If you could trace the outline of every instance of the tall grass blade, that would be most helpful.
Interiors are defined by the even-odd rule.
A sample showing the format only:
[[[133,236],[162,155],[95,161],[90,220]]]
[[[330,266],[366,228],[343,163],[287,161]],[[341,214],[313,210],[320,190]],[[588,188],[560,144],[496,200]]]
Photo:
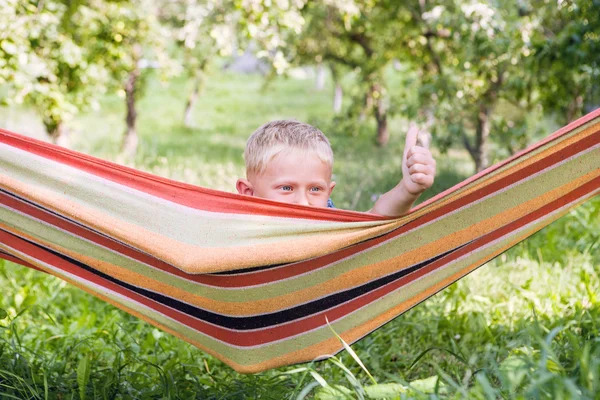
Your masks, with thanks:
[[[328,326],[333,333],[343,345],[345,349],[365,372],[371,380],[376,386],[377,382],[375,379],[364,365],[358,356],[352,349],[343,339],[333,328],[326,317],[326,321]]]
[[[84,356],[79,362],[77,370],[77,380],[79,391],[80,396],[80,400],[86,400],[86,388],[89,381],[91,370],[91,361],[89,356]]]

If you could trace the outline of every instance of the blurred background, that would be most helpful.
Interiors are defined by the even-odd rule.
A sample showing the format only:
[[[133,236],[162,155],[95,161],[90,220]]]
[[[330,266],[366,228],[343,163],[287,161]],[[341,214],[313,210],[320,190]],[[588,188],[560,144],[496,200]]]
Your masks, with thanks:
[[[0,127],[174,179],[233,193],[237,177],[244,176],[243,150],[249,134],[268,120],[293,118],[318,126],[331,140],[335,155],[334,178],[338,183],[332,197],[338,208],[364,210],[399,181],[404,135],[410,122],[416,122],[428,136],[439,167],[435,185],[420,200],[426,199],[522,149],[600,106],[600,0],[411,1],[379,0],[0,0]],[[208,355],[54,279],[0,260],[0,392],[11,398],[375,398],[391,397],[512,398],[599,398],[600,392],[599,277],[600,203],[598,197],[494,261],[356,344],[357,353],[374,377],[398,392],[378,389],[347,353],[335,361],[303,366],[303,371],[284,368],[255,376],[240,376]]]

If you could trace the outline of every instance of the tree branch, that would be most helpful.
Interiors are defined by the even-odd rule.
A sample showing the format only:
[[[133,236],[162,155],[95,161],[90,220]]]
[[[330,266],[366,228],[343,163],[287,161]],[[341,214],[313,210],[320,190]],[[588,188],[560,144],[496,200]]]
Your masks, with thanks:
[[[353,41],[361,46],[365,52],[365,54],[369,57],[371,57],[374,53],[374,52],[369,42],[369,40],[364,34],[360,33],[349,33],[348,37]]]
[[[469,140],[469,139],[464,132],[464,130],[463,129],[462,136],[463,144],[473,159],[475,159],[476,156],[475,151]]]
[[[438,74],[443,75],[443,71],[441,59],[437,53],[433,48],[431,44],[431,37],[445,38],[449,36],[449,33],[444,32],[432,31],[426,24],[421,15],[425,12],[425,4],[424,0],[420,0],[419,2],[421,13],[419,13],[412,9],[409,10],[414,19],[420,22],[421,25],[427,27],[423,35],[426,39],[426,44],[427,50],[432,58],[433,62],[436,67]]]
[[[344,58],[334,54],[328,52],[323,55],[324,60],[325,59],[326,59],[334,61],[341,64],[345,65],[354,69],[360,67],[359,63],[349,59]]]

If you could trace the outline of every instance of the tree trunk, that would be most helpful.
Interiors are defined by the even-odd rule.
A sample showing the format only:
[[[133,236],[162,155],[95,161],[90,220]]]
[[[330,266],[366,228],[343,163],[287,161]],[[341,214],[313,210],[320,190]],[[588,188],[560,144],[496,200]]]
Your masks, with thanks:
[[[322,63],[317,64],[316,73],[316,77],[315,88],[317,91],[321,91],[324,89],[325,85],[325,78],[326,80],[325,69]]]
[[[338,82],[336,82],[335,87],[334,97],[333,104],[333,110],[335,114],[339,114],[340,113],[342,109],[343,91],[341,84]]]
[[[122,144],[121,151],[128,156],[132,156],[136,153],[139,140],[137,135],[136,126],[136,121],[137,115],[135,94],[137,81],[139,77],[139,69],[136,68],[134,71],[130,72],[125,88],[126,94],[126,104],[127,108],[126,121],[126,132]]]
[[[383,146],[387,145],[389,138],[389,131],[387,121],[387,105],[385,104],[382,87],[378,84],[374,84],[372,87],[372,91],[374,100],[375,112],[375,116],[377,123],[377,141],[378,145]],[[376,97],[373,92],[377,92],[378,94]]]
[[[567,123],[569,123],[580,117],[582,113],[583,105],[583,97],[580,95],[576,95],[572,101],[570,103],[567,112]]]
[[[364,122],[366,119],[367,114],[373,107],[374,102],[373,100],[373,96],[372,94],[373,90],[372,86],[371,86],[365,95],[364,105],[363,108],[360,113],[359,120],[360,122]]]
[[[333,104],[333,108],[334,114],[338,114],[341,112],[342,106],[343,94],[343,90],[340,82],[339,81],[339,76],[338,71],[336,67],[333,63],[330,63],[331,76],[335,86],[334,93]]]
[[[586,114],[591,112],[599,108],[600,108],[600,84],[599,86],[596,79],[588,89],[585,99],[583,107],[583,112]]]
[[[477,173],[485,169],[489,166],[488,149],[488,144],[491,124],[490,119],[490,110],[489,106],[482,105],[477,117],[476,132],[476,143],[472,153],[471,154],[474,161]]]
[[[189,96],[186,105],[184,113],[184,124],[187,128],[192,126],[191,119],[192,111],[199,96],[202,87],[203,81],[203,75],[200,70],[196,75],[194,82],[194,86],[193,90]]]
[[[386,146],[389,140],[389,131],[387,121],[387,111],[382,111],[380,105],[378,105],[375,115],[377,123],[377,142],[381,147]],[[379,98],[378,103],[383,103]]]
[[[53,143],[66,148],[70,147],[70,142],[67,128],[63,121],[52,121],[52,123],[44,123],[47,131]]]
[[[465,145],[475,163],[476,172],[480,172],[489,166],[488,144],[491,126],[491,115],[495,106],[498,96],[498,90],[502,87],[505,76],[504,71],[498,69],[498,78],[489,89],[485,92],[479,105],[479,110],[476,118],[475,145],[471,146],[465,136]]]
[[[141,55],[141,48],[138,46],[134,46],[134,58],[136,61],[133,70],[130,72],[125,85],[126,101],[126,107],[127,111],[126,118],[126,130],[120,151],[130,158],[136,154],[139,140],[136,129],[136,121],[137,117],[136,104],[136,94],[138,81],[140,74],[140,70],[137,62]]]

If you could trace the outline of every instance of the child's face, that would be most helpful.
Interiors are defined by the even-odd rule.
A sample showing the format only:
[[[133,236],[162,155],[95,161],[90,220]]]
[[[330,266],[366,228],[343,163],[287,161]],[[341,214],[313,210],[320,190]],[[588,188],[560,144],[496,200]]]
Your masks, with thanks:
[[[260,174],[243,179],[239,179],[236,186],[239,193],[288,203],[307,205],[318,207],[326,207],[328,200],[335,185],[331,180],[331,168],[316,155],[306,154],[292,150],[279,153],[268,163],[266,169]]]

